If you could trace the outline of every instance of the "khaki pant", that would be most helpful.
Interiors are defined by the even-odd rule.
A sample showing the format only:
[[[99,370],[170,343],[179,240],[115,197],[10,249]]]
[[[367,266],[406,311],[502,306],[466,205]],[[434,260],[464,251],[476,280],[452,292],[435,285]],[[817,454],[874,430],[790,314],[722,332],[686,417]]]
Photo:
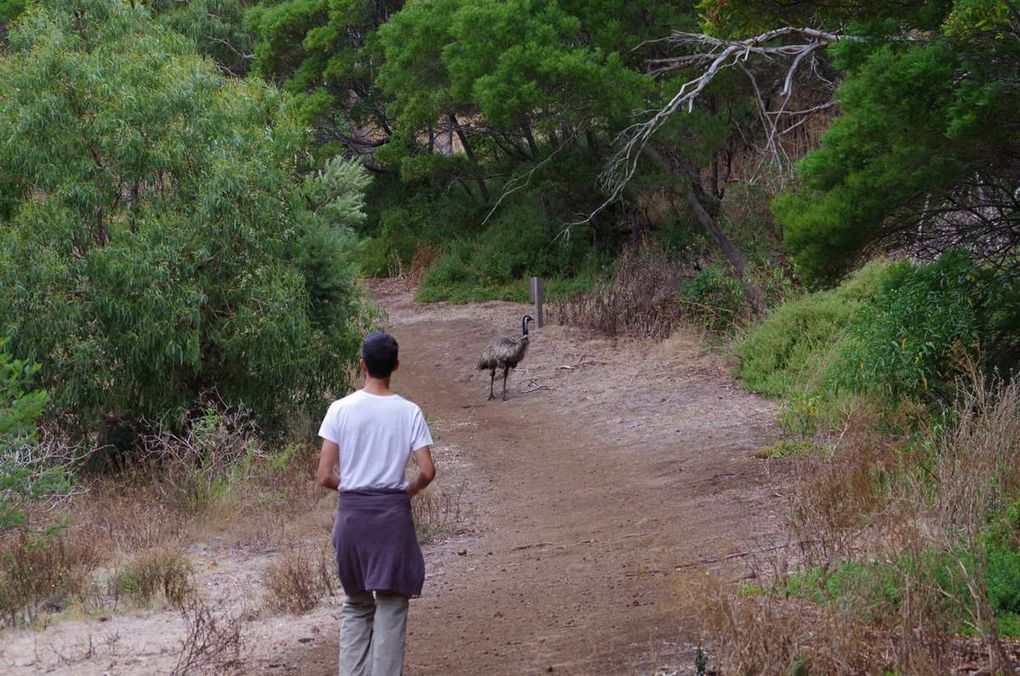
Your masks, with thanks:
[[[409,602],[406,596],[381,592],[364,592],[345,597],[341,610],[340,657],[340,676],[400,676],[403,670],[406,624]]]

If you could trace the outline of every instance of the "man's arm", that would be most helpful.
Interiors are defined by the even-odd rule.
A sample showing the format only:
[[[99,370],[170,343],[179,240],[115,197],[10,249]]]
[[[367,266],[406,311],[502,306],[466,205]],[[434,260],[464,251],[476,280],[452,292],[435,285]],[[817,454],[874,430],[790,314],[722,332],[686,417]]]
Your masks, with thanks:
[[[339,446],[334,442],[324,439],[321,447],[320,456],[317,473],[317,480],[319,485],[330,490],[337,490],[339,484],[340,478],[337,472],[339,453]]]
[[[414,481],[408,486],[408,491],[412,497],[426,487],[434,480],[436,472],[431,452],[430,446],[425,446],[413,452],[414,459],[418,468],[418,475]]]

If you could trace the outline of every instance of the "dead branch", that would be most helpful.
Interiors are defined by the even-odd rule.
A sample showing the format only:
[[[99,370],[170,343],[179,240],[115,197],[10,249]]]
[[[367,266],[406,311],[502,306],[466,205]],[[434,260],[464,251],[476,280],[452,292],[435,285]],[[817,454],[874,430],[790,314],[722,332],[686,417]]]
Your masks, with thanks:
[[[813,74],[818,72],[813,53],[837,41],[856,38],[809,28],[786,27],[778,28],[743,40],[725,40],[702,34],[675,32],[663,41],[677,47],[694,50],[691,54],[649,61],[649,73],[656,76],[682,69],[697,67],[704,68],[699,75],[684,83],[670,100],[648,119],[625,128],[615,139],[619,149],[609,162],[602,176],[602,187],[608,195],[605,201],[578,224],[590,222],[592,218],[618,199],[636,171],[640,157],[652,136],[674,115],[685,109],[692,113],[696,100],[721,71],[738,66],[750,73],[744,64],[754,57],[770,62],[789,60],[780,91],[782,101],[777,111],[769,112],[756,82],[755,86],[761,114],[769,136],[765,148],[777,149],[780,132],[779,117],[797,117],[796,123],[802,124],[804,117],[829,107],[830,103],[791,113],[785,110],[791,98],[796,77],[806,63],[810,63]]]

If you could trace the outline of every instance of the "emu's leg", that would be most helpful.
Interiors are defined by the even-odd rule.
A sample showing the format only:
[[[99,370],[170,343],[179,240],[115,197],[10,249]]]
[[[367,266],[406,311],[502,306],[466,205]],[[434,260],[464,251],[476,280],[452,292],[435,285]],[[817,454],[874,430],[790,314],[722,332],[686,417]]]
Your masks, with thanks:
[[[503,382],[502,400],[507,402],[507,393],[506,389],[507,383],[507,378],[509,367],[504,367]]]
[[[490,394],[489,399],[490,401],[496,399],[493,391],[495,372],[495,368],[491,368],[490,387]]]

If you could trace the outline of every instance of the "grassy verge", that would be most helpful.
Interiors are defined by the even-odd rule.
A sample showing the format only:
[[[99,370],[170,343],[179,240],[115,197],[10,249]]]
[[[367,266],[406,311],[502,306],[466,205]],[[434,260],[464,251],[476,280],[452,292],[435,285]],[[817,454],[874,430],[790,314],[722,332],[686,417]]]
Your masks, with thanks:
[[[798,553],[757,574],[759,582],[741,589],[700,583],[690,594],[703,602],[706,635],[717,646],[715,657],[722,672],[761,673],[944,673],[962,661],[978,661],[993,673],[1006,668],[1014,657],[1020,606],[1020,383],[987,377],[1002,355],[975,348],[979,343],[999,349],[1013,340],[1012,320],[990,299],[1010,297],[1011,288],[957,255],[926,265],[873,263],[838,288],[809,295],[782,305],[734,346],[741,363],[736,373],[750,389],[783,400],[786,430],[813,439],[789,439],[759,450],[759,457],[796,458],[800,478],[791,515]],[[824,456],[809,451],[812,444],[826,447]]]

